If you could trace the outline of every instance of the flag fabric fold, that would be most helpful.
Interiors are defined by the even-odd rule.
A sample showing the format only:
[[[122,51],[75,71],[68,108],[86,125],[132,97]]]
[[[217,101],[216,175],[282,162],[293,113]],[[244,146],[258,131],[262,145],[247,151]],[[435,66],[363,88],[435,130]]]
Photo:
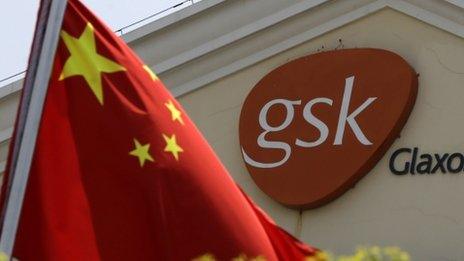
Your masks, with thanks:
[[[13,255],[20,260],[190,260],[206,257],[222,260],[263,258],[267,260],[302,260],[317,253],[316,249],[305,245],[279,228],[239,189],[179,104],[169,93],[155,74],[134,53],[79,1],[70,0],[66,11],[45,104]]]

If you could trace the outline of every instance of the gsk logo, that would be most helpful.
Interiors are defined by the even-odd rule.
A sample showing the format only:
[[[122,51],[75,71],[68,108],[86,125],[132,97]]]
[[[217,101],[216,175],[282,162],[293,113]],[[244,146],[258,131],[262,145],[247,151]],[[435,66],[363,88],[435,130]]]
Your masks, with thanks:
[[[280,141],[272,141],[266,140],[267,133],[283,131],[290,125],[294,117],[294,106],[301,105],[301,100],[274,99],[264,105],[259,114],[259,125],[263,130],[257,138],[257,143],[261,148],[276,149],[282,149],[285,153],[282,159],[278,162],[264,163],[253,160],[243,149],[242,151],[245,162],[257,168],[275,168],[285,163],[290,157],[292,151],[290,144]],[[355,109],[352,113],[348,114],[348,110],[353,88],[354,76],[345,79],[345,87],[339,115],[335,138],[332,145],[342,145],[346,124],[350,126],[355,136],[361,144],[368,145],[373,145],[367,138],[355,118],[374,101],[378,97],[370,97],[361,105]],[[312,111],[314,106],[319,103],[333,106],[333,99],[325,97],[318,97],[307,102],[303,109],[302,117],[307,122],[319,131],[319,136],[313,141],[305,141],[304,139],[296,138],[294,144],[298,146],[306,148],[317,147],[327,140],[329,133],[329,128],[325,123],[316,117]],[[270,108],[276,105],[281,105],[285,108],[286,114],[284,121],[278,126],[270,126],[267,121]]]
[[[290,207],[301,208],[317,207],[341,195],[370,170],[384,154],[397,136],[405,123],[413,107],[417,92],[417,76],[413,69],[399,56],[389,51],[374,49],[354,49],[325,52],[307,56],[288,63],[275,69],[258,82],[246,98],[241,112],[239,133],[243,157],[249,172],[256,183],[263,191],[276,200]]]

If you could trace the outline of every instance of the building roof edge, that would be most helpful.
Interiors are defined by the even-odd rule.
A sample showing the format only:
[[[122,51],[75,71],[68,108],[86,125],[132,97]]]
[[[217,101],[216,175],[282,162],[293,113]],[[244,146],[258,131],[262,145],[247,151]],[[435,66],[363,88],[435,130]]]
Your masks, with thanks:
[[[226,0],[202,0],[202,1],[178,11],[156,20],[140,27],[127,33],[122,35],[121,38],[128,43],[135,41],[144,37],[145,36],[162,29],[199,13],[208,9],[224,2]]]

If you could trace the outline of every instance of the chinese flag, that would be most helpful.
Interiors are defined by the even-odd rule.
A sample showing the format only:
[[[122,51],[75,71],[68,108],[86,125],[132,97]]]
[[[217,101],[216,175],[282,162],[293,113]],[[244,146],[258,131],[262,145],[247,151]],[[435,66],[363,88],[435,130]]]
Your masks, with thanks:
[[[169,93],[158,78],[134,53],[79,1],[70,0],[66,11],[45,104],[13,255],[20,260],[230,260],[292,260],[315,259],[316,250],[303,244],[280,229],[242,193],[179,104]]]

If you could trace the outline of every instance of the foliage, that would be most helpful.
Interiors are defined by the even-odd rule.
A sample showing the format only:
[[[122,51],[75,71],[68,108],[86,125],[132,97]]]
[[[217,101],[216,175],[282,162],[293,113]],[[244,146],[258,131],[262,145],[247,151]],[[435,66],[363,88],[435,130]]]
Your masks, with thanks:
[[[359,247],[355,253],[351,256],[340,256],[336,257],[331,254],[327,252],[322,251],[318,252],[315,256],[307,257],[304,261],[410,261],[410,255],[397,247],[388,247],[382,248],[375,246],[373,247]],[[264,261],[266,260],[263,256],[252,257],[248,257],[242,254],[234,258],[230,261]],[[217,261],[213,254],[207,253],[192,260],[194,261]]]
[[[306,261],[410,261],[410,257],[408,253],[404,251],[397,247],[388,247],[382,248],[375,246],[371,247],[359,247],[354,255],[348,256],[334,256],[326,252],[319,252],[316,256],[307,258]]]

